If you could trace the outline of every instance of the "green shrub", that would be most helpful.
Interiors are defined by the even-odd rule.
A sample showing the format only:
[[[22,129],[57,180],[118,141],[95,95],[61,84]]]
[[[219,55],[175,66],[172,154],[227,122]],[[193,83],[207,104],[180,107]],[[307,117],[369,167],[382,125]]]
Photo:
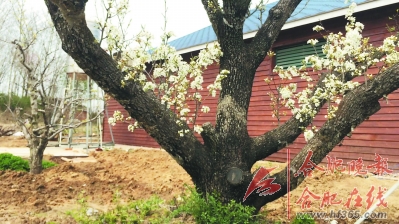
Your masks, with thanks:
[[[15,156],[9,153],[1,153],[0,156],[0,170],[7,170],[24,171],[28,171],[30,170],[28,161],[18,156]],[[57,165],[57,164],[52,162],[43,160],[42,165],[43,169],[46,169]]]
[[[29,165],[28,161],[21,158],[22,157],[15,156],[9,153],[1,153],[0,156],[0,170],[6,170],[25,171],[29,171]]]
[[[6,104],[7,106],[9,101],[10,101],[10,104],[11,110],[15,111],[16,108],[22,108],[22,111],[26,112],[30,107],[30,99],[28,96],[24,97],[21,97],[17,95],[13,94],[10,96],[3,93],[0,93],[0,109],[3,111],[7,110]]]
[[[172,213],[175,217],[185,213],[192,215],[196,223],[203,224],[203,223],[212,224],[226,224],[237,223],[241,224],[258,223],[254,219],[253,215],[255,208],[243,205],[233,200],[226,205],[224,205],[218,198],[220,197],[216,194],[209,194],[205,199],[201,194],[197,193],[194,189],[190,189],[190,195],[183,197],[183,203]]]

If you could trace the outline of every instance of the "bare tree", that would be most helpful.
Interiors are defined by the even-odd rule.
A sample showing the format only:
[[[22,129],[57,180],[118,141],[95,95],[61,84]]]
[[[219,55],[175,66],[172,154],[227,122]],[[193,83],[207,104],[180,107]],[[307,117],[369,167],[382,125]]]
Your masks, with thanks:
[[[67,59],[67,55],[61,50],[60,41],[57,37],[47,17],[42,18],[36,14],[30,14],[24,10],[25,3],[23,0],[14,5],[15,24],[17,25],[18,35],[8,42],[13,45],[15,50],[15,68],[20,74],[20,81],[26,84],[26,88],[22,85],[22,90],[27,93],[30,99],[30,109],[29,113],[23,113],[18,109],[13,113],[27,140],[30,150],[30,172],[36,174],[41,173],[42,169],[42,160],[44,151],[47,147],[48,141],[67,128],[75,128],[87,122],[73,122],[74,117],[69,117],[69,122],[61,125],[59,121],[70,110],[72,105],[83,99],[69,96],[71,95],[64,96],[62,93],[65,87]]]
[[[247,128],[247,117],[253,82],[256,70],[267,54],[283,26],[301,0],[280,0],[269,12],[268,17],[250,43],[244,42],[242,30],[251,0],[224,0],[221,6],[217,0],[201,0],[217,36],[223,55],[220,60],[220,71],[226,70],[231,72],[221,83],[222,89],[220,93],[215,127],[209,123],[204,125],[201,135],[204,143],[200,142],[185,122],[181,125],[177,116],[152,95],[145,92],[138,82],[126,82],[122,87],[121,82],[125,76],[115,60],[100,47],[87,27],[85,19],[85,5],[87,1],[57,0],[45,0],[47,7],[59,36],[63,43],[63,48],[103,90],[119,102],[129,113],[190,175],[198,190],[204,193],[218,192],[224,201],[234,200],[242,201],[246,191],[254,176],[250,169],[256,161],[261,160],[291,144],[312,121],[313,116],[297,119],[295,114],[286,122],[275,129],[257,137],[250,137]],[[243,203],[253,206],[258,210],[264,205],[286,194],[288,188],[295,189],[305,178],[293,176],[301,167],[309,150],[314,151],[312,161],[317,164],[348,134],[361,123],[380,109],[379,99],[399,88],[399,63],[394,63],[366,84],[361,85],[346,93],[333,117],[327,121],[292,161],[290,167],[271,176],[282,188],[273,194],[265,196],[251,194]],[[240,171],[242,175],[238,182],[229,181],[227,173],[233,169]],[[309,105],[317,114],[327,101],[322,99],[320,103]],[[326,73],[314,87],[323,89]],[[178,133],[183,128],[189,131],[181,137]],[[352,79],[348,74],[344,74],[344,82]],[[381,58],[382,54],[375,54],[371,60]],[[289,186],[287,186],[287,169],[290,174]]]

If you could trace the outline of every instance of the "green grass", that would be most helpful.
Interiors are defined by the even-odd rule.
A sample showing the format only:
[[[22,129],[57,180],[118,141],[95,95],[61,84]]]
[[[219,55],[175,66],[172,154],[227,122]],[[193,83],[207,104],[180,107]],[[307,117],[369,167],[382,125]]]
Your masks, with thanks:
[[[75,219],[77,223],[86,224],[100,224],[105,223],[109,224],[118,223],[150,223],[154,224],[173,223],[204,223],[231,224],[229,223],[245,224],[270,223],[267,222],[265,213],[254,216],[253,214],[254,208],[241,205],[239,202],[232,201],[227,204],[222,204],[215,193],[204,198],[193,189],[189,189],[183,197],[178,197],[168,203],[157,196],[153,196],[145,200],[136,200],[122,205],[119,200],[119,195],[116,191],[113,202],[112,209],[105,211],[99,211],[93,212],[93,208],[89,207],[83,191],[79,197],[78,202],[82,208],[67,212],[68,215]]]
[[[105,223],[109,224],[114,223],[143,223],[144,220],[149,221],[149,223],[159,224],[164,223],[165,217],[167,217],[169,213],[168,209],[161,207],[164,201],[156,196],[154,196],[147,200],[139,200],[133,201],[127,204],[120,204],[118,200],[114,200],[114,208],[109,210],[105,212],[96,211],[95,209],[88,207],[86,198],[83,197],[78,200],[78,202],[81,206],[79,210],[68,211],[67,214],[81,224],[101,224]]]
[[[20,171],[24,171],[28,172],[30,170],[29,166],[29,162],[21,157],[15,156],[9,153],[1,153],[0,156],[0,170],[9,170]],[[48,169],[48,168],[56,166],[57,164],[53,162],[44,160],[42,162],[43,169]]]
[[[190,215],[194,218],[195,222],[201,224],[228,224],[232,223],[243,224],[258,223],[253,215],[255,208],[251,207],[245,206],[233,200],[227,204],[223,204],[219,199],[220,197],[216,194],[209,194],[204,197],[193,189],[189,189],[190,193],[189,196],[183,197],[183,203],[177,206],[178,208],[171,214],[176,217],[185,213]]]
[[[57,164],[53,162],[45,160],[43,160],[42,163],[42,167],[43,169],[47,169],[52,167],[57,166]]]

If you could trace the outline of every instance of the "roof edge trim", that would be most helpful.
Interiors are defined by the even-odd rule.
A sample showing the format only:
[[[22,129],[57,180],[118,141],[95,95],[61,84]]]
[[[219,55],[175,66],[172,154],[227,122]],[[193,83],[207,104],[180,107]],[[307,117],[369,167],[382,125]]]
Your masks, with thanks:
[[[281,30],[285,30],[317,22],[339,17],[345,15],[347,11],[347,7],[344,8],[317,15],[298,20],[293,21],[286,23]],[[355,13],[385,6],[393,4],[398,3],[397,1],[381,0],[373,0],[375,1],[366,2],[358,5],[355,9]],[[204,49],[206,46],[214,41],[207,43],[189,47],[184,49],[181,49],[177,51],[178,54],[182,54]],[[254,37],[257,31],[253,31],[245,34],[243,36],[244,39],[248,39]]]

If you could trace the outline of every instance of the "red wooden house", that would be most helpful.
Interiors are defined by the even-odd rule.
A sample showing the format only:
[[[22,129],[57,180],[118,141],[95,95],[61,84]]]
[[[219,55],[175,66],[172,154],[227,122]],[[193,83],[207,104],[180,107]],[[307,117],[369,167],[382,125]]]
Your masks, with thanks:
[[[303,1],[287,22],[273,46],[272,50],[277,53],[276,57],[272,60],[267,56],[258,69],[254,82],[248,117],[248,131],[251,136],[257,136],[278,126],[278,120],[272,117],[271,99],[268,93],[270,89],[263,79],[276,75],[272,71],[276,64],[282,65],[297,64],[306,56],[311,54],[315,50],[305,43],[310,39],[322,39],[320,34],[312,31],[312,28],[320,23],[330,32],[345,32],[344,27],[346,23],[344,16],[348,7],[340,0],[327,1],[323,0]],[[361,157],[364,162],[364,170],[366,165],[374,164],[375,154],[378,154],[388,159],[388,167],[396,172],[399,171],[399,92],[398,90],[388,96],[388,102],[381,100],[381,110],[357,127],[350,138],[345,138],[341,146],[336,146],[329,156],[343,159],[343,164],[348,167]],[[387,28],[388,24],[394,25],[395,21],[388,18],[396,14],[396,9],[399,9],[399,0],[358,0],[355,16],[357,20],[365,25],[363,35],[370,38],[369,42],[375,45],[380,45],[385,37],[391,35]],[[127,124],[119,123],[112,128],[112,134],[106,127],[104,131],[104,141],[113,141],[117,144],[151,147],[160,147],[143,129],[137,129],[132,133],[127,131]],[[183,57],[187,59],[198,53],[198,50],[203,49],[207,43],[215,41],[216,37],[210,26],[171,42]],[[217,98],[208,98],[202,103],[212,108],[210,113],[201,115],[198,119],[199,124],[206,122],[215,122]],[[248,42],[253,37],[259,24],[256,14],[246,20],[244,28],[244,37]],[[212,65],[204,73],[204,84],[208,85],[214,80],[219,71],[217,65]],[[302,135],[289,147],[292,159],[306,143]],[[265,160],[287,162],[287,148],[270,156]],[[109,100],[106,109],[111,116],[115,110],[120,110],[127,115],[121,106],[114,100]],[[314,119],[314,125],[321,126],[325,120],[326,111],[324,110]],[[286,121],[289,117],[290,113],[280,118],[280,122]],[[298,87],[305,86],[305,82],[298,81]],[[276,3],[266,5],[269,9]],[[104,121],[107,126],[107,116]]]

